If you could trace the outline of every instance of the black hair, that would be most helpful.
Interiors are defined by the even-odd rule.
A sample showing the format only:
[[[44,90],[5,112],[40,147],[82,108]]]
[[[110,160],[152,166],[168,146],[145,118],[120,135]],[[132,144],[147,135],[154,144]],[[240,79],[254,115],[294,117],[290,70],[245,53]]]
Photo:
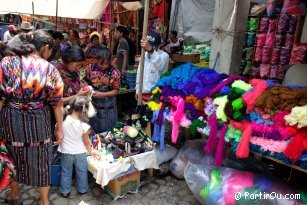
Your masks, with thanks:
[[[119,26],[115,29],[124,35],[122,36],[126,38],[128,36],[129,32],[127,28],[123,26]]]
[[[11,39],[7,44],[10,49],[14,54],[19,55],[27,55],[33,53],[35,50],[40,51],[40,49],[44,46],[49,45],[49,48],[52,49],[54,45],[54,42],[51,36],[47,31],[42,30],[38,30],[33,32],[30,32],[25,34],[23,33],[16,36]]]
[[[169,32],[172,34],[177,38],[177,34],[178,36],[177,31],[173,30]]]
[[[99,40],[99,36],[95,34],[96,35],[93,35],[90,39],[91,43],[94,39],[94,38],[98,38]]]
[[[87,97],[85,96],[76,96],[78,97],[74,97],[70,102],[68,106],[66,106],[65,111],[65,117],[73,113],[73,111],[81,113],[80,114],[80,120],[83,122],[88,122],[89,120],[88,114],[89,106],[89,101]]]
[[[60,40],[64,40],[64,37],[62,33],[57,31],[58,32],[54,32],[52,36],[54,40],[59,39]]]
[[[111,57],[112,57],[111,51],[107,48],[106,48],[99,50],[96,55],[96,59],[98,60],[102,60],[103,62],[107,60],[107,61],[111,61]]]
[[[73,32],[75,38],[78,39],[79,39],[79,35],[78,31],[74,30],[69,31],[72,32]]]
[[[63,63],[67,64],[73,62],[81,62],[86,60],[85,55],[81,47],[76,45],[70,46],[65,45],[63,46],[62,46],[59,53],[61,58],[63,62]]]

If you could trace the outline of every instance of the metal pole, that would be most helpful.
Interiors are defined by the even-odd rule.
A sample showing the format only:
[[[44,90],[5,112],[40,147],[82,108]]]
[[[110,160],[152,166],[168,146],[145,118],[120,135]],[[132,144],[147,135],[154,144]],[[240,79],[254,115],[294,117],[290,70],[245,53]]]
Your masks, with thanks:
[[[139,43],[139,10],[135,11],[137,12],[136,22],[137,20],[136,25],[137,25],[136,28],[137,26],[136,33],[136,46],[137,44],[136,49],[136,53],[139,54],[139,45],[138,47]]]
[[[55,21],[56,19],[55,26],[55,31],[57,31],[58,15],[58,0],[56,0],[56,17]]]
[[[112,28],[113,28],[114,20],[114,2],[112,1],[110,1],[111,5],[111,23],[110,28]],[[109,32],[110,38],[109,36],[110,40],[110,49],[113,53],[112,45],[113,41],[113,31],[110,29],[110,34]]]
[[[142,48],[141,56],[139,81],[138,90],[138,105],[142,105],[142,96],[143,78],[144,72],[145,54],[145,50],[146,49]],[[144,9],[145,7],[144,15],[142,39],[146,38],[148,25],[148,21],[149,7],[149,0],[145,0],[145,2]]]

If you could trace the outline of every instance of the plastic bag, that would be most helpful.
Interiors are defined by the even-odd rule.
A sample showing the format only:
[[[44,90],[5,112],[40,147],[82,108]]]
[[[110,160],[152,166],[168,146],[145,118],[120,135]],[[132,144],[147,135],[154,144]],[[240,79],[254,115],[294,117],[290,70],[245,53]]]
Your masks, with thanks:
[[[267,17],[262,17],[260,21],[259,29],[261,32],[268,31],[269,23],[269,18]]]
[[[291,16],[291,19],[289,21],[289,31],[290,33],[294,33],[296,30],[296,29],[298,18],[297,16]]]
[[[281,12],[281,9],[283,5],[283,0],[268,0],[267,9],[267,15],[270,17],[275,16],[273,15],[277,14]]]
[[[188,163],[199,164],[204,160],[206,155],[205,154],[203,150],[203,148],[205,144],[205,140],[188,140],[190,141],[186,141],[175,157],[172,161],[170,165],[170,169],[171,171],[177,178],[182,179],[184,178],[184,171]]]
[[[293,14],[304,15],[305,13],[305,4],[299,0],[285,0],[282,11],[282,13],[287,14]]]
[[[178,151],[175,147],[168,145],[167,144],[162,152],[157,145],[157,147],[155,147],[155,151],[157,158],[158,164],[160,165],[166,162],[167,162],[175,157]]]
[[[284,46],[285,36],[286,35],[281,34],[277,34],[275,37],[275,47],[283,47]]]
[[[262,64],[260,67],[260,76],[261,78],[265,78],[270,76],[271,65],[267,64]]]
[[[262,61],[262,47],[256,47],[255,54],[255,55],[254,59],[255,57],[255,61],[260,62]]]
[[[265,46],[273,47],[272,46],[274,45],[275,39],[275,33],[269,33],[269,35],[268,33],[266,37]]]
[[[264,46],[266,41],[267,35],[263,33],[259,33],[261,34],[257,34],[257,43],[256,43],[258,47]]]
[[[266,64],[270,63],[272,55],[272,47],[270,47],[264,46],[262,50],[262,63]]]
[[[282,47],[280,57],[280,63],[281,65],[285,65],[289,64],[290,59],[291,55],[291,49],[284,47]]]
[[[275,19],[270,19],[269,24],[268,32],[271,33],[275,32],[277,28],[277,20]]]
[[[298,192],[290,187],[280,182],[265,175],[252,173],[229,168],[215,167],[210,164],[189,164],[184,172],[184,176],[187,183],[193,194],[198,201],[199,202],[204,205],[218,205],[222,204],[229,205],[242,204],[255,205],[265,204],[276,205],[285,205],[283,204],[292,205],[299,204],[300,200],[286,200],[285,194],[298,194]],[[262,195],[266,193],[270,194],[274,192],[279,196],[282,195],[285,197],[279,197],[271,200],[270,197],[252,197],[252,194],[260,194],[261,191]],[[250,197],[245,197],[248,193]]]
[[[280,48],[274,48],[273,50],[271,62],[273,64],[278,64],[279,63],[281,50]]]
[[[285,47],[290,48],[292,48],[294,43],[294,40],[295,36],[291,34],[288,33],[286,36],[285,43]]]
[[[303,64],[305,63],[305,59],[304,61],[306,55],[307,47],[307,46],[301,44],[297,44],[293,47],[291,55],[290,62],[291,65],[296,64]]]
[[[290,20],[290,16],[286,15],[287,14],[282,14],[280,17],[278,25],[278,30],[280,33],[284,33],[284,32],[288,31],[289,22]]]

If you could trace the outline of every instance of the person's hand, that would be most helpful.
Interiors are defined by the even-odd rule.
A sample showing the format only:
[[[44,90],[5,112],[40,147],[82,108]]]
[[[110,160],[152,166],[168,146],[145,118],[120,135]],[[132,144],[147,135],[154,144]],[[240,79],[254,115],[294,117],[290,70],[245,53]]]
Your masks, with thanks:
[[[88,90],[84,91],[82,87],[77,94],[77,96],[85,96],[89,94],[90,90]]]
[[[126,70],[122,69],[121,71],[121,75],[124,76],[126,76]]]
[[[64,136],[63,129],[61,128],[56,128],[54,132],[54,134],[56,138],[57,141],[54,142],[54,144],[58,145],[62,143],[63,141]]]
[[[104,93],[102,92],[96,92],[98,91],[94,92],[93,96],[92,97],[96,99],[99,99],[105,97]]]
[[[152,51],[153,47],[149,44],[149,40],[147,39],[142,39],[141,42],[141,47],[145,49],[145,51],[149,52]]]
[[[114,57],[111,62],[111,65],[116,68],[117,68],[118,62],[117,63],[117,59],[118,58]]]

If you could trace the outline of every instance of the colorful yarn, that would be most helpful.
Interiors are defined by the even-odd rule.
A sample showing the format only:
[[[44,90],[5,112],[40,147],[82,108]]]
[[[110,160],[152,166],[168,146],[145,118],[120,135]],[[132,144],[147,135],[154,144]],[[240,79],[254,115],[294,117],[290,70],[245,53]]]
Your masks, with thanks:
[[[231,140],[233,140],[238,143],[240,140],[242,135],[242,131],[235,129],[230,125],[229,124],[226,134],[226,141],[229,142]]]
[[[253,79],[249,82],[254,88],[249,91],[243,95],[243,99],[245,103],[247,106],[247,113],[250,113],[254,108],[254,104],[257,99],[267,88],[268,87],[266,81],[258,79]]]
[[[160,101],[159,103],[152,101],[148,101],[150,102],[147,102],[148,107],[153,111],[159,110],[161,108],[162,104]]]
[[[231,86],[235,88],[239,88],[245,91],[245,92],[251,89],[252,87],[251,85],[247,83],[242,80],[235,80],[232,84]]]
[[[259,137],[251,137],[250,142],[252,144],[260,146],[263,151],[270,151],[272,153],[283,153],[287,147],[288,145],[289,144],[285,141],[276,141],[271,139],[267,139]]]
[[[190,95],[186,97],[185,102],[188,103],[193,104],[193,105],[196,109],[196,110],[200,111],[204,110],[204,101],[195,97],[194,95]]]
[[[224,111],[226,104],[228,101],[228,100],[227,96],[222,96],[224,97],[215,98],[215,101],[214,99],[213,103],[218,106],[216,113],[217,118],[223,121],[224,122],[228,121],[227,120],[227,117]]]
[[[196,119],[200,117],[199,111],[195,109],[195,108],[192,104],[186,103],[184,109],[187,115],[187,118],[191,120],[194,119]]]
[[[298,128],[302,128],[307,126],[307,105],[299,107],[296,107],[292,108],[291,113],[283,118],[285,119],[285,120],[287,124],[291,125],[289,126],[293,126],[297,125]]]
[[[215,146],[216,140],[218,129],[218,120],[216,114],[214,114],[210,116],[207,121],[207,125],[210,127],[210,131],[207,143],[204,149],[205,152],[210,154],[213,153]]]
[[[189,130],[193,137],[194,135],[195,137],[197,130],[197,128],[204,128],[206,125],[204,121],[197,119],[196,120],[195,119],[191,125],[190,124]]]
[[[210,96],[213,96],[220,91],[223,87],[228,85],[232,83],[236,80],[244,80],[242,81],[246,82],[250,81],[246,78],[239,75],[233,75],[229,77],[225,80],[220,83],[214,88],[210,91]]]
[[[207,98],[206,100],[204,112],[208,117],[212,115],[212,114],[216,112],[217,108],[213,103],[213,99],[211,98]]]
[[[165,138],[165,125],[166,113],[164,113],[163,121],[162,125],[154,124],[154,129],[152,139],[155,142],[161,143],[159,147],[161,151],[164,150],[165,146],[164,140]],[[157,111],[153,112],[153,117],[152,122],[154,122],[158,116],[159,112],[160,111]]]
[[[184,104],[185,104],[184,100],[180,97],[170,97],[170,101],[171,101],[173,105],[177,103],[176,110],[174,112],[174,118],[172,126],[172,142],[175,143],[177,142],[179,131],[179,127],[181,119],[184,115]]]
[[[287,157],[294,163],[297,161],[303,152],[303,151],[307,150],[307,128],[303,128],[299,130],[298,131],[298,132],[291,140],[284,153],[285,153],[286,158]]]
[[[218,166],[222,165],[223,161],[224,154],[223,156],[223,154],[225,142],[225,137],[227,129],[227,125],[224,123],[221,129],[220,134],[218,145],[215,157],[215,165]]]
[[[252,132],[252,127],[250,123],[244,131],[242,135],[242,137],[237,148],[236,152],[236,156],[239,158],[247,158],[249,154],[249,145],[250,139]]]

